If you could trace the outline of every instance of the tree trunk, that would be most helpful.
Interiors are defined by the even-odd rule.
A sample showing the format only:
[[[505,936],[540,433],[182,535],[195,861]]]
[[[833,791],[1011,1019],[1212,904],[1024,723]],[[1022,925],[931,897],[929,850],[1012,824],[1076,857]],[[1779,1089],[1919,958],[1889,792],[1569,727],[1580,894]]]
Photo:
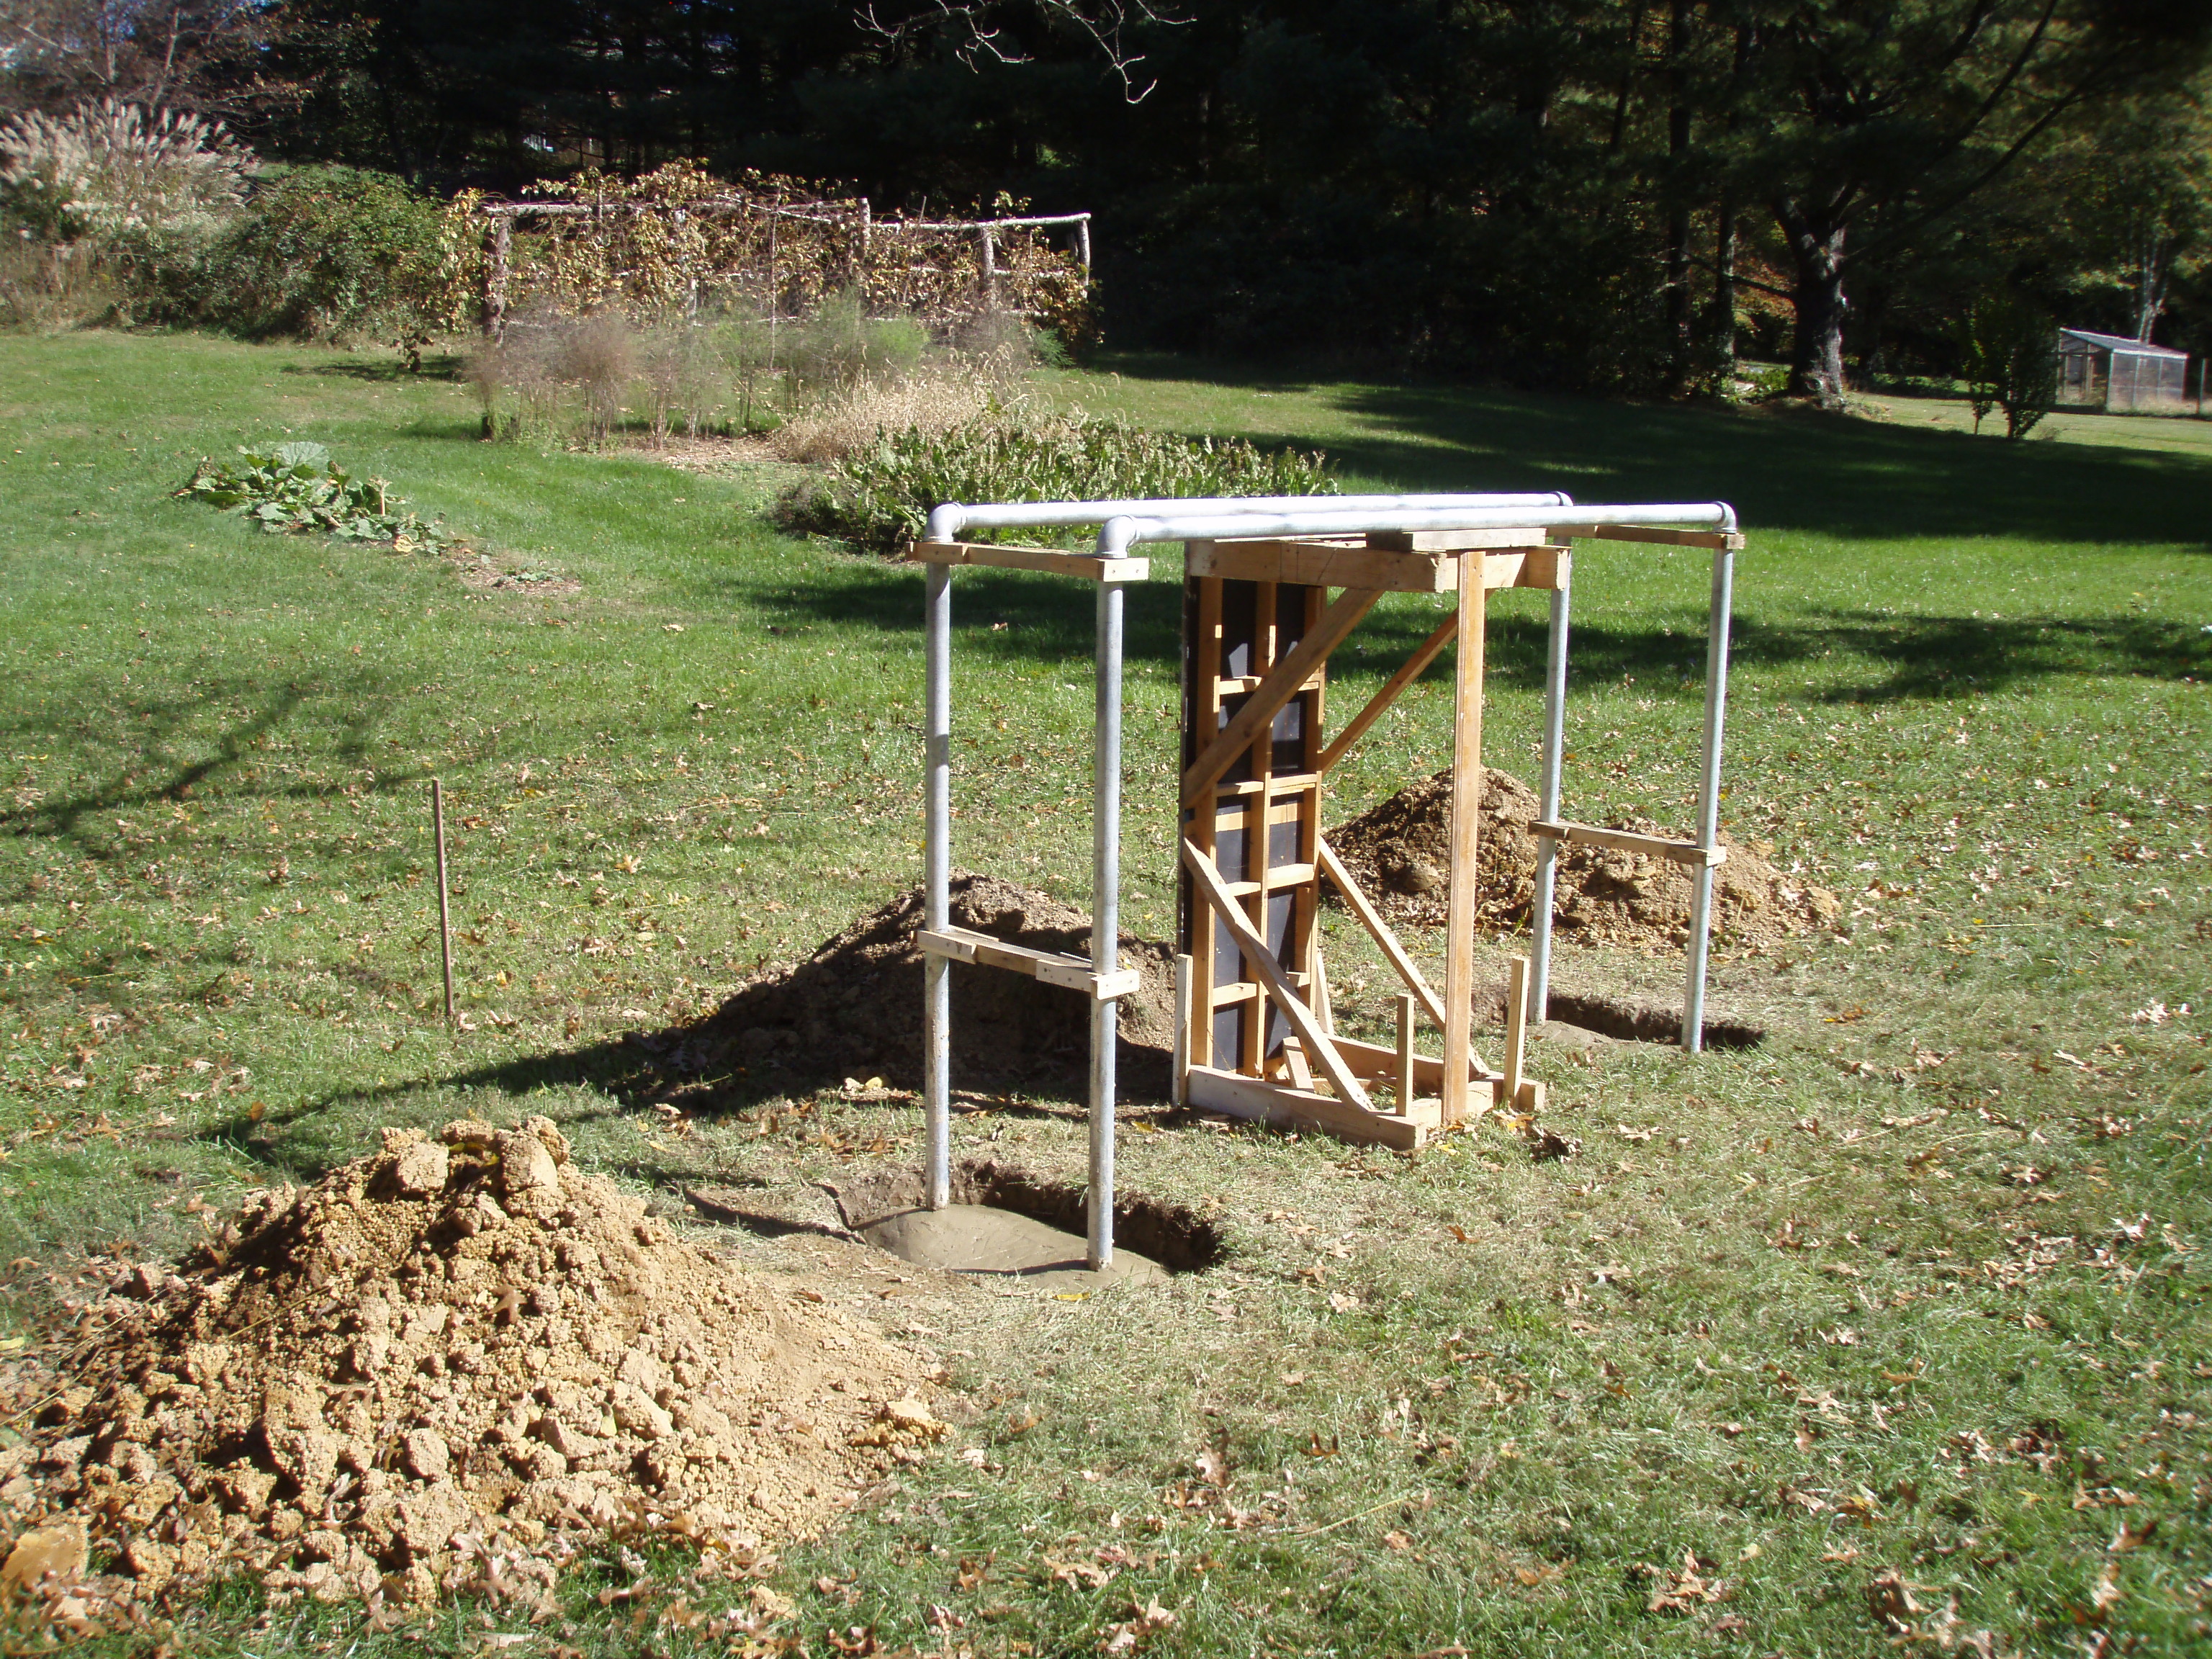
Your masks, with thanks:
[[[1735,267],[1737,232],[1737,206],[1732,199],[1723,198],[1717,206],[1716,218],[1714,276],[1708,352],[1714,378],[1723,394],[1726,396],[1735,374],[1735,334],[1736,291]]]
[[[1796,323],[1789,394],[1814,398],[1824,409],[1841,408],[1844,386],[1842,353],[1843,326],[1848,304],[1844,291],[1846,228],[1842,225],[1814,227],[1801,214],[1785,204],[1777,210],[1789,241],[1796,270],[1792,299]]]
[[[1690,0],[1673,0],[1670,14],[1668,206],[1665,257],[1666,324],[1668,357],[1665,391],[1671,398],[1686,395],[1694,374],[1693,302],[1690,286],[1691,216],[1685,178],[1692,134],[1692,114],[1686,94],[1685,64],[1691,11]]]

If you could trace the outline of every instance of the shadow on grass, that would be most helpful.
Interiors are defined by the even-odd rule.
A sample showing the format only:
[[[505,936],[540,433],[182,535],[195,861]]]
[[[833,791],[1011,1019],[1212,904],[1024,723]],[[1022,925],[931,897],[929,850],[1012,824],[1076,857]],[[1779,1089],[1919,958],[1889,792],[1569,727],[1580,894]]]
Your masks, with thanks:
[[[2212,637],[2194,624],[2144,617],[1985,619],[1953,615],[1881,615],[1863,611],[1822,610],[1780,623],[1739,611],[1732,634],[1732,661],[1745,670],[1782,668],[1827,658],[1844,659],[1820,695],[1838,701],[1950,696],[1968,685],[1985,693],[2068,676],[2212,678]],[[1095,641],[1091,590],[1048,576],[983,570],[963,572],[953,588],[956,662],[1050,665],[1086,675]],[[843,580],[795,589],[788,585],[744,589],[744,601],[784,629],[857,624],[892,635],[919,635],[920,583]],[[1571,676],[1579,685],[1632,678],[1703,684],[1704,637],[1660,625],[1631,629],[1578,623],[1572,634]],[[1409,605],[1371,614],[1334,662],[1340,678],[1380,678],[1418,646],[1434,625],[1435,613]],[[1180,586],[1155,581],[1129,590],[1125,651],[1128,660],[1172,669],[1180,662]],[[1547,626],[1533,617],[1495,617],[1486,636],[1489,673],[1506,680],[1534,684],[1542,674]],[[1425,678],[1449,679],[1454,659],[1446,651]],[[1871,671],[1861,677],[1848,671],[1854,659]]]
[[[120,717],[123,724],[110,735],[112,747],[124,752],[113,777],[98,786],[0,811],[0,835],[74,840],[87,855],[105,859],[116,852],[94,821],[116,811],[185,802],[206,786],[240,793],[239,773],[251,766],[264,739],[301,721],[311,709],[337,729],[319,751],[333,762],[357,766],[370,757],[370,738],[399,696],[377,675],[362,674],[336,686],[293,682],[272,690],[263,682],[232,679],[209,684],[191,696],[156,697],[117,706],[111,688],[88,689],[82,698],[67,707]],[[15,745],[55,742],[55,725],[20,711],[0,723],[0,737]],[[336,792],[337,786],[303,781],[283,786],[243,790],[257,798],[314,799]],[[381,793],[422,781],[421,771],[379,769],[369,788]],[[243,703],[252,711],[202,738],[210,712]],[[81,729],[68,740],[84,742]]]
[[[390,384],[417,380],[453,381],[460,378],[465,359],[456,352],[425,354],[419,369],[411,369],[403,361],[358,360],[350,362],[289,365],[280,372],[288,376],[345,379],[370,383]]]
[[[1133,358],[1112,365],[1127,379],[1173,380],[1263,390],[1311,392],[1382,429],[1370,434],[1247,434],[1260,447],[1325,447],[1345,471],[1413,486],[1570,490],[1583,501],[1731,500],[1751,532],[1777,527],[1857,537],[2008,536],[2096,545],[2151,542],[2212,551],[2212,461],[2192,456],[1923,430],[1800,410],[1767,411],[1626,404],[1557,394],[1514,393],[1449,386],[1337,386],[1216,365],[1195,372],[1187,360]]]

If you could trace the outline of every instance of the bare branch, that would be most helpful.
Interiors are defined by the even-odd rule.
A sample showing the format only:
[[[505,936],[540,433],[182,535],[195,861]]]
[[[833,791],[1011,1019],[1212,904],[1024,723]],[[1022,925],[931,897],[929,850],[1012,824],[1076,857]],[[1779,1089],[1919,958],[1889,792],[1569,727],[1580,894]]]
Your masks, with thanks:
[[[854,14],[863,30],[884,40],[899,42],[945,32],[955,34],[953,52],[971,70],[981,58],[1009,65],[1033,60],[1009,40],[1006,27],[996,19],[1006,9],[1005,0],[930,0],[927,8],[912,16],[887,23],[871,3]],[[1030,0],[1038,12],[1081,33],[1121,81],[1126,102],[1140,103],[1158,84],[1149,78],[1139,86],[1137,70],[1146,57],[1124,45],[1124,31],[1140,22],[1174,27],[1188,24],[1193,19],[1148,0]]]

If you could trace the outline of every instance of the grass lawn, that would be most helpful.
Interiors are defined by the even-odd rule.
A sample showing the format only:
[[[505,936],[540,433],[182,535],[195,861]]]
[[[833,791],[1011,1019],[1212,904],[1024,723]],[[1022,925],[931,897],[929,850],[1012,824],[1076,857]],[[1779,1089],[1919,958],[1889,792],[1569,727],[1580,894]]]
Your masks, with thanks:
[[[1582,500],[1732,498],[1745,519],[1725,824],[1846,897],[1847,935],[1721,956],[1719,995],[1769,1026],[1765,1046],[1695,1057],[1632,1045],[1536,1054],[1575,1158],[1542,1164],[1488,1126],[1408,1158],[1133,1110],[1119,1152],[1126,1186],[1204,1207],[1230,1241],[1223,1267],[1074,1304],[923,1281],[842,1251],[726,1235],[759,1272],[814,1273],[951,1365],[962,1446],[827,1537],[789,1548],[769,1588],[796,1610],[763,1635],[809,1651],[1089,1655],[1155,1600],[1148,1654],[1859,1654],[1956,1648],[2030,1655],[2212,1652],[2212,1196],[2204,1171],[2212,1008],[2207,679],[2212,677],[2212,461],[2199,451],[1975,439],[1932,424],[1647,408],[1460,389],[1236,379],[1136,358],[1050,380],[1048,395],[1177,428],[1327,447],[1354,487],[1566,488]],[[665,1196],[690,1181],[786,1190],[916,1157],[911,1104],[765,1098],[674,1121],[625,1085],[621,1035],[706,1008],[757,964],[793,958],[920,876],[920,580],[769,528],[763,475],[684,476],[643,459],[482,445],[462,387],[326,350],[99,334],[0,340],[0,720],[1,1248],[15,1336],[46,1340],[90,1257],[173,1253],[246,1188],[308,1177],[373,1146],[375,1126],[550,1114],[592,1169]],[[1091,595],[1045,577],[974,572],[956,586],[957,860],[1077,898],[1087,883]],[[1705,567],[1686,552],[1595,547],[1578,559],[1569,810],[1690,821]],[[491,558],[471,578],[426,558],[265,536],[168,495],[204,453],[304,436],[481,538]],[[1132,594],[1126,924],[1170,929],[1176,585]],[[175,1622],[172,1653],[476,1653],[522,1616],[470,1605],[379,1632],[356,1610],[264,1609],[243,1584]],[[568,1625],[508,1646],[520,1654],[753,1651],[687,1623],[668,1591],[602,1605],[617,1567],[579,1574]],[[1346,774],[1335,823],[1446,757],[1450,663],[1435,667]],[[1534,595],[1493,606],[1489,754],[1533,769],[1543,628]],[[1063,1177],[1081,1169],[1084,1126],[1066,1103],[993,1100],[961,1116],[959,1143]],[[465,1032],[441,1029],[426,792],[447,781]],[[1434,624],[1428,599],[1398,597],[1338,660],[1357,697]],[[1559,977],[1674,974],[1674,961],[1568,956]]]

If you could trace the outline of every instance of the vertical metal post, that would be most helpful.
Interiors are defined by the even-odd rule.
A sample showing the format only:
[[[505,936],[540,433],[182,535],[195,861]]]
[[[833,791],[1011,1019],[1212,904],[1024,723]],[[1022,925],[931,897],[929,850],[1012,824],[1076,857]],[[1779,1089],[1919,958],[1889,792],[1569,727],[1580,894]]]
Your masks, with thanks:
[[[1077,222],[1077,239],[1079,260],[1087,275],[1092,266],[1092,256],[1090,216],[1086,214],[1079,216]]]
[[[949,925],[950,836],[951,568],[932,562],[925,574],[926,820],[925,926],[939,932]],[[927,1205],[933,1211],[950,1204],[949,1158],[950,962],[941,955],[925,954],[924,1061]]]
[[[1563,557],[1557,586],[1551,592],[1546,684],[1545,731],[1540,789],[1540,814],[1546,822],[1559,821],[1564,745],[1564,716],[1568,657],[1570,596],[1568,561]],[[1526,1018],[1540,1024],[1548,1018],[1548,976],[1553,939],[1558,842],[1546,836],[1539,839],[1532,921],[1532,941]]]
[[[1715,551],[1711,592],[1702,775],[1700,787],[1698,844],[1709,852],[1717,848],[1723,736],[1728,675],[1734,553],[1725,546]],[[1701,1051],[1713,878],[1712,866],[1707,862],[1696,869],[1681,1044],[1690,1054]]]
[[[1103,976],[1118,969],[1118,888],[1124,590],[1121,582],[1101,581],[1097,599],[1096,690],[1094,768],[1094,864],[1091,900],[1093,973]],[[1095,995],[1092,1002],[1087,1262],[1094,1272],[1109,1266],[1113,1256],[1115,1070],[1118,1005]]]

